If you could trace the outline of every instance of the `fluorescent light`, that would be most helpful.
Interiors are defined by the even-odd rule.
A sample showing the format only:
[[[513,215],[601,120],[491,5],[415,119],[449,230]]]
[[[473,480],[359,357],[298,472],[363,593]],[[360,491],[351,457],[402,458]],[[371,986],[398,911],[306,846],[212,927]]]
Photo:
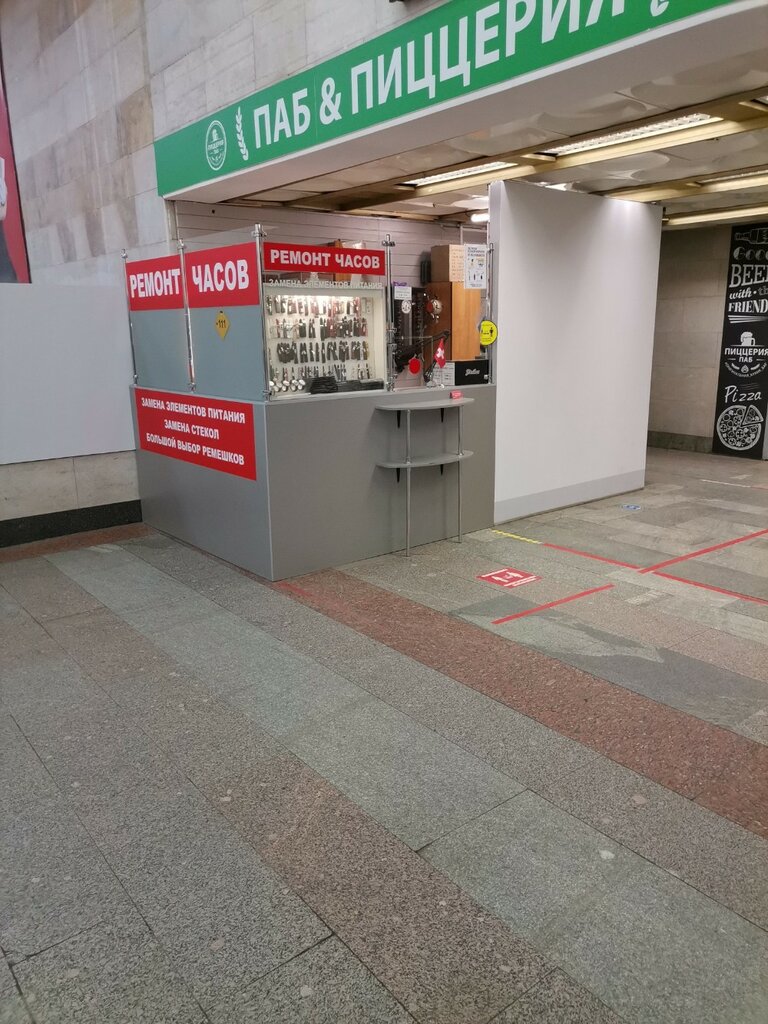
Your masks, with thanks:
[[[551,147],[543,152],[559,157],[571,155],[596,149],[640,140],[679,131],[683,129],[715,122],[723,119],[702,113],[697,113],[603,135],[594,138]]]
[[[485,164],[423,177],[406,181],[401,184],[418,187],[465,178],[508,169],[517,165],[511,163],[498,161]]]
[[[667,226],[680,226],[711,222],[734,220],[739,220],[754,217],[768,217],[768,205],[744,207],[700,213],[673,214],[666,218],[665,222]]]
[[[476,212],[472,214],[470,219],[472,223],[480,224],[489,222],[490,218],[489,212]]]
[[[760,187],[768,184],[768,168],[757,171],[736,173],[721,177],[699,179],[698,185],[705,187],[707,192],[730,191]]]

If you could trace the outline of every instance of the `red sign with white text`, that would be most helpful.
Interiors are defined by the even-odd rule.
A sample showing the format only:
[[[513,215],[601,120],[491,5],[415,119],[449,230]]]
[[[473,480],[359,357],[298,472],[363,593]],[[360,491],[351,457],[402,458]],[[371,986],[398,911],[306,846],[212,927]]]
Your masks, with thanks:
[[[370,276],[384,276],[386,272],[385,256],[383,250],[373,250],[278,243],[266,243],[264,247],[264,268],[266,272],[277,272],[355,274]]]
[[[176,309],[184,307],[183,289],[181,275],[181,260],[177,255],[148,260],[128,262],[125,267],[129,308],[133,311]]]
[[[140,446],[142,450],[189,462],[203,467],[253,480],[257,479],[253,409],[250,404],[137,388],[135,395]]]
[[[259,305],[260,296],[255,242],[241,244],[189,253],[185,254],[185,267],[189,308],[199,308]]]
[[[527,572],[507,567],[494,572],[478,576],[477,579],[508,588],[516,587],[528,583],[540,580],[541,577]]]

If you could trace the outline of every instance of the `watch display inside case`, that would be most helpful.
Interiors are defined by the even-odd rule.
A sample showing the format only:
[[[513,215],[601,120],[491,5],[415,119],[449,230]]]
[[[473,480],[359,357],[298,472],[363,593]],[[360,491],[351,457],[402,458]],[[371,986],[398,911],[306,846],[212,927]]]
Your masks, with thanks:
[[[386,373],[385,289],[381,286],[338,284],[332,281],[305,283],[293,281],[267,281],[264,286],[263,304],[269,363],[270,396],[275,398],[294,397],[303,394],[379,389],[385,386]]]

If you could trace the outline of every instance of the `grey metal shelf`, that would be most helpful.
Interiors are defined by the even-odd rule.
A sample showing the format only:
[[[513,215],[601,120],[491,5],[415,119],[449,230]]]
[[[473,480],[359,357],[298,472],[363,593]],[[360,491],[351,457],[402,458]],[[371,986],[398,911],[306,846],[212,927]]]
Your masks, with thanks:
[[[466,450],[460,453],[456,452],[442,453],[434,456],[420,457],[413,458],[410,462],[390,461],[376,463],[380,468],[391,469],[405,469],[410,467],[411,469],[440,466],[459,462],[473,456],[474,452]]]
[[[385,411],[393,411],[398,412],[442,409],[460,407],[474,402],[473,398],[464,397],[459,399],[452,399],[448,398],[434,401],[414,403],[402,403],[375,406],[376,408]]]
[[[378,468],[395,469],[399,484],[401,471],[405,469],[406,479],[406,556],[410,556],[411,502],[411,473],[415,469],[440,466],[442,474],[444,465],[457,463],[457,489],[458,541],[462,542],[462,482],[461,463],[475,453],[463,450],[463,407],[472,403],[475,399],[463,397],[458,399],[446,398],[421,402],[405,401],[388,404],[377,405],[376,408],[384,412],[395,412],[397,416],[397,429],[401,424],[401,414],[405,412],[406,422],[405,460],[388,460],[377,463]],[[413,458],[411,454],[411,417],[414,412],[440,411],[440,421],[444,421],[446,409],[457,409],[457,450],[453,452],[444,452]]]

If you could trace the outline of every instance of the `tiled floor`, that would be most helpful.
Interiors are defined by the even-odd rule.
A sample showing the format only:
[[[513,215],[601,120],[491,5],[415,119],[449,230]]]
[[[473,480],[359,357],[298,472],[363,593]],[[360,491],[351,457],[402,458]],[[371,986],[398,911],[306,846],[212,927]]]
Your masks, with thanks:
[[[645,491],[543,515],[402,555],[387,556],[273,586],[141,527],[0,552],[0,1024],[396,1024],[764,1024],[768,1018],[768,464],[652,450]],[[510,567],[539,578],[508,589],[477,577]]]

